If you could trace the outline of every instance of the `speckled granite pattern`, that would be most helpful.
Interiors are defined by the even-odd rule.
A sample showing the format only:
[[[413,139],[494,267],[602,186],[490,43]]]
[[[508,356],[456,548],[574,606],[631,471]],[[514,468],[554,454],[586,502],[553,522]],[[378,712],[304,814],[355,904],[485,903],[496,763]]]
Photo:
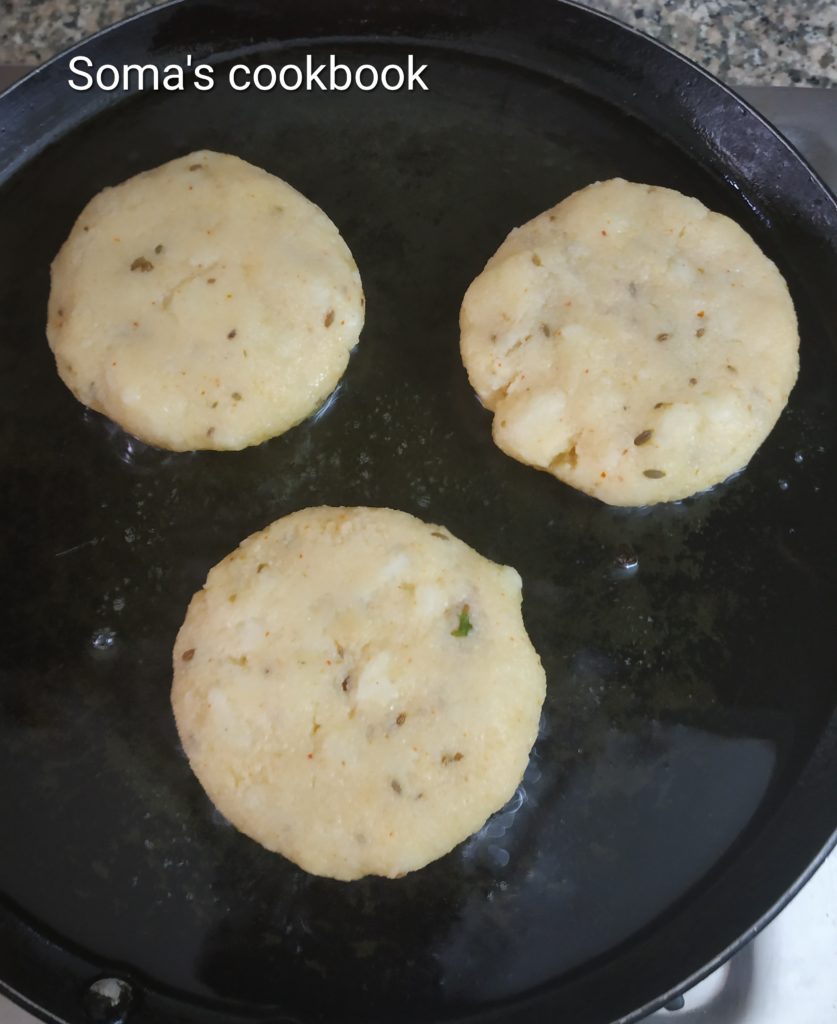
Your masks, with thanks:
[[[837,86],[837,0],[633,0],[591,0],[590,6],[603,10],[671,45],[733,85],[788,85]],[[155,0],[106,0],[94,3],[83,0],[0,0],[0,62],[37,63],[117,20],[154,5]]]

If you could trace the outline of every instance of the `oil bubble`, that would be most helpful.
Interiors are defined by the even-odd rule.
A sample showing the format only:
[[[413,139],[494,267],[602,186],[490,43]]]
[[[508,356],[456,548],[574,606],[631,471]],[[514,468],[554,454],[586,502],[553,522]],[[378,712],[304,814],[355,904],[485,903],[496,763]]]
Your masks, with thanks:
[[[132,465],[148,450],[148,446],[132,436],[123,433],[114,437],[114,446],[119,457],[125,464]]]
[[[508,849],[493,845],[488,848],[488,859],[491,866],[497,868],[502,868],[508,866],[510,859],[510,855]]]
[[[117,640],[117,634],[111,627],[101,627],[92,634],[90,642],[94,651],[102,653],[113,650]]]
[[[639,563],[639,559],[637,554],[634,549],[627,545],[623,545],[617,551],[615,558],[615,568],[625,573],[633,573],[638,569]]]

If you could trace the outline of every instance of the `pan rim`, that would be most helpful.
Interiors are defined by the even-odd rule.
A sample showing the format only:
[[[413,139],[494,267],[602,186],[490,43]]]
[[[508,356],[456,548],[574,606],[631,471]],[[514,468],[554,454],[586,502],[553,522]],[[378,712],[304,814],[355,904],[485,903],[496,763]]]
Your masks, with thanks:
[[[606,13],[594,10],[573,0],[553,0],[555,7],[573,8],[617,27],[620,31],[630,33],[689,68],[738,103],[784,146],[797,163],[805,169],[830,204],[832,214],[837,217],[837,198],[817,173],[782,134],[731,87],[722,82],[711,73],[664,43]],[[787,905],[814,874],[837,844],[837,826],[815,857],[777,901],[742,935],[728,946],[703,968],[650,1003],[618,1019],[620,1024],[629,1024],[665,1005],[672,997],[691,987],[722,964],[747,943]],[[195,0],[170,0],[163,4],[131,16],[63,50],[15,83],[0,96],[0,119],[2,119],[7,105],[28,89],[33,80],[40,82],[44,72],[56,68],[69,56],[93,44],[102,45],[112,33],[123,31],[136,22],[151,18],[166,17],[173,10],[195,4]],[[343,44],[353,42],[380,43],[400,46],[413,41],[407,35],[396,39],[384,37],[343,35],[318,37],[314,40],[296,39],[287,41],[295,46],[304,46],[308,42]],[[498,51],[468,48],[454,42],[446,46],[440,41],[415,39],[415,43],[502,61],[513,66],[534,70],[529,64],[512,59]],[[41,139],[38,147],[25,151],[17,162],[6,165],[0,173],[0,185],[4,184],[22,169],[29,160],[49,144],[52,138]],[[0,989],[16,1001],[23,1000],[45,1020],[61,1020],[0,979]],[[538,997],[536,990],[514,1002]],[[191,1003],[191,998],[178,992],[178,1000]],[[221,60],[228,59],[225,53],[216,57]],[[119,97],[127,99],[133,92]],[[554,979],[547,987],[556,984]],[[456,1018],[465,1021],[470,1017]]]

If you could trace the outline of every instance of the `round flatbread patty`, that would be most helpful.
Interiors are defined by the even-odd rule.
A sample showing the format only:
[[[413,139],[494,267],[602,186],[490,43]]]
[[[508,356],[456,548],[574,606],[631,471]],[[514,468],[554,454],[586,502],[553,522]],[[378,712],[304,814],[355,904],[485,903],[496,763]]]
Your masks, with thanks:
[[[47,334],[62,379],[81,402],[109,417],[130,433],[161,448],[237,450],[282,433],[316,410],[339,382],[364,322],[364,300],[358,271],[349,249],[326,214],[284,181],[233,156],[202,150],[164,164],[99,193],[87,204],[53,263]]]
[[[709,487],[743,468],[770,432],[787,401],[798,372],[798,330],[793,304],[781,274],[745,231],[732,220],[675,191],[616,179],[590,185],[511,233],[467,291],[461,310],[461,354],[473,387],[494,416],[493,437],[503,451],[611,504],[629,506],[679,499]]]
[[[205,587],[193,598],[175,645],[172,702],[179,733],[194,772],[218,809],[241,831],[312,873],[348,880],[372,874],[394,877],[427,865],[473,833],[512,796],[523,775],[537,732],[545,690],[545,674],[521,619],[521,579],[514,569],[492,563],[442,528],[390,509],[321,507],[302,510],[247,538],[240,547],[210,571]]]

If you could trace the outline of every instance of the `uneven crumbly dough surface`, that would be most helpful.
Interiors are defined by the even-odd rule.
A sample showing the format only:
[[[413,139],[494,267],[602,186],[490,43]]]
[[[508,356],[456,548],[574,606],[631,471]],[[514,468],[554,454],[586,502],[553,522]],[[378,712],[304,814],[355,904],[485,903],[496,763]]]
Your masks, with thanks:
[[[616,179],[590,185],[511,233],[468,290],[461,311],[461,352],[471,383],[493,415],[493,437],[503,451],[613,505],[634,506],[683,498],[717,483],[744,467],[769,433],[785,405],[798,373],[798,333],[794,307],[781,273],[736,222],[675,191]]]
[[[241,831],[312,873],[348,880],[372,874],[394,877],[427,865],[479,829],[512,795],[523,774],[536,737],[546,678],[521,620],[521,579],[514,569],[490,562],[442,528],[389,509],[320,507],[293,513],[250,537],[210,572],[204,589],[194,596],[175,645],[172,699],[178,730],[193,770],[216,806]]]
[[[104,414],[147,443],[174,450],[244,448],[285,432],[317,408],[337,385],[361,330],[364,317],[361,281],[349,249],[325,213],[282,180],[235,157],[201,150],[140,174],[95,196],[83,211],[53,263],[47,334],[60,376],[82,403]]]

